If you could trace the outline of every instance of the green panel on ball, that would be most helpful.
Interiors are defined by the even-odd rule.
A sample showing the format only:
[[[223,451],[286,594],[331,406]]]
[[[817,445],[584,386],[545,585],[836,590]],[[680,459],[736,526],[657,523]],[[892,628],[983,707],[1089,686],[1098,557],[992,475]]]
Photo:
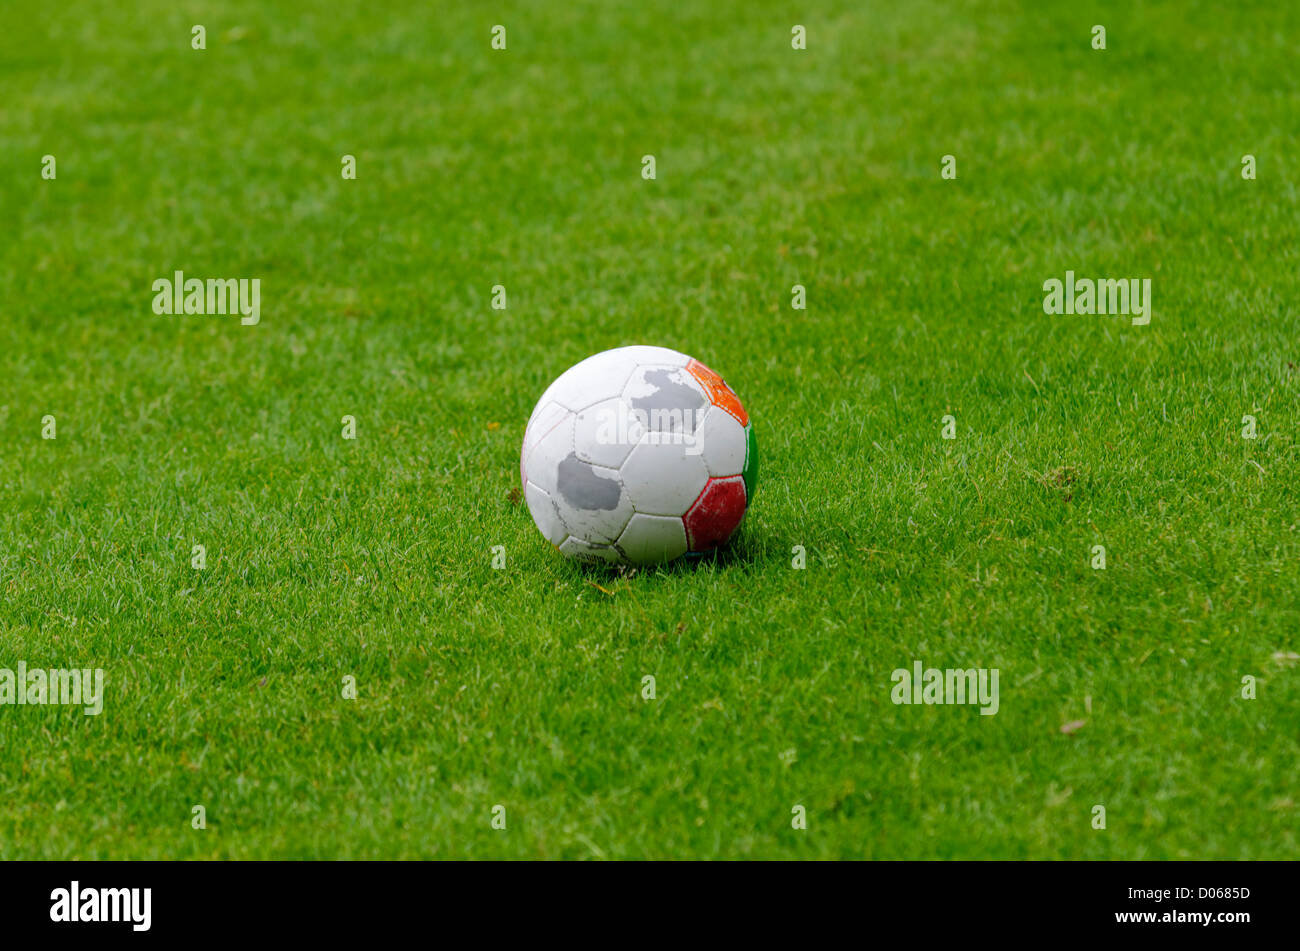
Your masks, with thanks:
[[[758,469],[758,456],[753,424],[752,421],[746,430],[746,457],[742,475],[745,487],[747,501],[752,501],[756,485]]]

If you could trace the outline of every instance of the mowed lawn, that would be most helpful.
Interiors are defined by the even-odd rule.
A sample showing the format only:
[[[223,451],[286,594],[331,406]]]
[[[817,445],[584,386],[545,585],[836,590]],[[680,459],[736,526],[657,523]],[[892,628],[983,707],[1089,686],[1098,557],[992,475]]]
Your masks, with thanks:
[[[866,3],[616,2],[391,5],[351,3],[19,3],[5,8],[0,53],[0,666],[104,668],[104,710],[0,705],[0,857],[803,858],[1283,858],[1300,856],[1300,459],[1300,255],[1300,11],[1279,4]],[[518,501],[518,449],[532,405],[552,378],[589,353],[635,342],[679,348],[724,374],[753,415],[761,456],[758,494],[734,549],[716,560],[620,575],[563,562]],[[179,270],[194,278],[260,278],[262,318],[154,315],[152,282]],[[894,705],[891,672],[914,665],[1000,670],[1000,707]],[[1152,320],[1044,314],[1044,280],[1151,278]],[[807,50],[790,48],[794,24],[807,27]],[[206,50],[191,50],[192,25],[206,26]]]

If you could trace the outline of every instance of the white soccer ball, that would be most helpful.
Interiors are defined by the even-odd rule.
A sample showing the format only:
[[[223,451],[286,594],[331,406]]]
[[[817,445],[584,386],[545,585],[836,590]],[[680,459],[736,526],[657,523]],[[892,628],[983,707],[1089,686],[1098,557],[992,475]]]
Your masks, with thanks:
[[[701,555],[727,542],[742,521],[755,486],[758,463],[752,425],[738,397],[716,373],[687,355],[662,347],[632,346],[603,351],[566,370],[543,394],[530,417],[521,450],[521,479],[528,508],[540,532],[565,555],[582,560],[641,565],[665,562],[688,553]]]

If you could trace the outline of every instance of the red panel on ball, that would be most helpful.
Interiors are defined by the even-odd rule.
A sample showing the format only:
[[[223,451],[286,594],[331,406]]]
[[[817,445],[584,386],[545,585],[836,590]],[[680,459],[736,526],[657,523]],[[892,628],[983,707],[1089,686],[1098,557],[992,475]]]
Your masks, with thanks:
[[[746,495],[742,476],[710,479],[684,518],[690,550],[697,553],[707,551],[725,543],[739,526],[746,509]]]

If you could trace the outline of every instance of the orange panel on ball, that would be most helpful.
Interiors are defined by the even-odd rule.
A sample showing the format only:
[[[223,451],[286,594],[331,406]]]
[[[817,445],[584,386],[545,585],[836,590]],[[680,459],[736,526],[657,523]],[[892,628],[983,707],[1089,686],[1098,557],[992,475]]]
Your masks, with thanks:
[[[719,406],[734,417],[743,425],[748,425],[748,416],[739,399],[718,374],[697,360],[691,359],[686,368],[702,386],[713,404]]]

